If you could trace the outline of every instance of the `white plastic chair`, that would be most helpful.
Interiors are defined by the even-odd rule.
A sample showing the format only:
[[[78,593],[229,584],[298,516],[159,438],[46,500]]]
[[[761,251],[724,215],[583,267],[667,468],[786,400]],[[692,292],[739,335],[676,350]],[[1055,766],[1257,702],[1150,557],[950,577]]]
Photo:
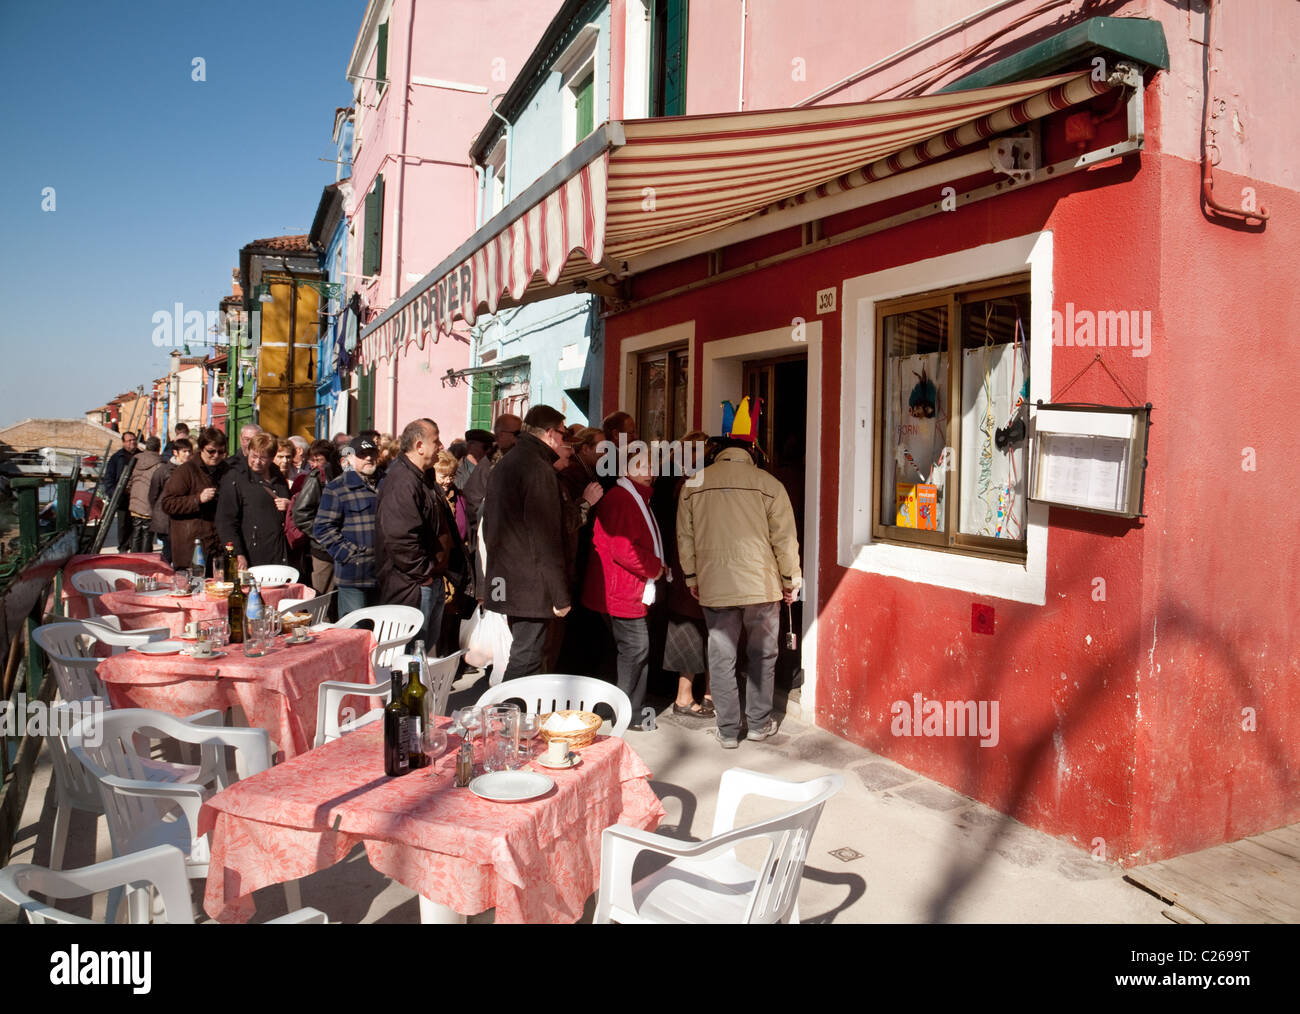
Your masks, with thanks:
[[[201,805],[210,793],[209,786],[226,787],[230,782],[223,755],[225,747],[235,750],[237,779],[270,768],[272,754],[269,734],[264,729],[215,727],[192,723],[165,713],[143,709],[121,709],[84,719],[71,730],[68,738],[72,755],[98,783],[116,857],[161,844],[173,844],[183,851],[189,878],[206,878],[209,860],[208,839],[194,837]],[[186,784],[152,781],[138,742],[159,737],[202,746],[202,773]]]
[[[98,616],[98,598],[102,595],[118,589],[117,582],[122,581],[129,582],[133,590],[135,579],[141,575],[131,571],[115,568],[89,568],[71,574],[71,582],[74,588],[86,598],[92,616]]]
[[[93,658],[93,646],[88,642],[95,641],[107,645],[112,649],[112,654],[120,654],[128,648],[155,641],[166,640],[172,636],[168,627],[157,627],[123,631],[104,622],[105,617],[97,620],[85,620],[61,618],[37,627],[33,632],[39,646],[46,652],[73,657]]]
[[[295,583],[299,578],[299,572],[295,567],[284,565],[260,565],[247,568],[252,578],[260,584],[270,582],[277,585]]]
[[[97,698],[107,703],[107,693],[96,672],[102,659],[89,653],[94,647],[86,641],[111,644],[120,652],[127,647],[165,639],[170,634],[166,627],[122,633],[102,625],[83,621],[71,621],[43,625],[32,630],[32,638],[47,656],[59,687],[60,695],[64,701],[82,701]]]
[[[396,605],[384,605],[361,608],[346,614],[332,625],[336,628],[353,628],[366,621],[372,622],[375,644],[371,655],[372,668],[380,666],[392,668],[391,662],[414,637],[424,624],[424,617],[420,610],[413,607]]]
[[[371,710],[357,718],[339,723],[339,706],[343,698],[350,695],[387,699],[391,686],[391,678],[380,680],[381,672],[377,670],[375,684],[365,684],[340,681],[326,681],[319,685],[317,728],[314,746],[319,746],[381,718],[383,713],[382,708]],[[462,654],[459,651],[444,658],[428,660],[426,677],[430,685],[426,687],[430,715],[445,715],[451,690]],[[390,669],[405,670],[414,656],[403,654],[395,657]]]
[[[606,704],[614,711],[614,718],[611,735],[622,738],[632,720],[632,708],[630,700],[624,692],[615,685],[600,679],[577,675],[539,674],[511,680],[490,688],[477,700],[477,706],[486,707],[517,698],[525,702],[525,713],[547,713],[559,710],[578,710],[593,711],[596,704]]]
[[[29,864],[14,864],[0,870],[0,895],[23,911],[31,923],[92,925],[95,921],[56,908],[31,896],[33,891],[54,899],[74,898],[111,891],[107,919],[111,923],[117,913],[113,898],[125,889],[146,884],[157,892],[161,902],[163,923],[192,924],[194,920],[184,854],[174,846],[161,845],[75,870],[57,872]],[[308,908],[290,913],[267,923],[327,923],[324,912]],[[140,914],[144,907],[138,906],[135,914]]]
[[[702,843],[684,842],[650,832],[619,825],[605,829],[602,836],[600,888],[594,923],[798,923],[797,896],[809,843],[826,801],[843,787],[845,777],[837,773],[798,783],[735,767],[722,775],[712,837]],[[779,816],[735,829],[736,814],[742,798],[751,794],[798,804]],[[645,850],[673,858],[667,866],[637,882],[632,881],[634,860]],[[766,854],[757,870],[737,861],[735,845],[755,838],[766,841]]]
[[[320,684],[318,690],[318,709],[316,731],[313,747],[317,747],[382,718],[384,713],[382,707],[372,709],[360,716],[343,722],[339,722],[339,707],[343,698],[347,696],[387,699],[391,688],[391,678],[372,685],[342,681],[325,681]]]
[[[51,839],[50,869],[62,869],[72,811],[77,810],[99,816],[105,811],[97,780],[86,771],[70,751],[64,732],[89,715],[96,701],[57,702],[51,710],[53,729],[47,730],[55,784],[56,810]],[[191,782],[206,775],[201,764],[176,763],[150,758],[141,758],[141,766],[146,778],[151,781]],[[191,716],[186,720],[193,724],[221,726],[223,717],[220,711],[208,710]]]
[[[45,624],[64,622],[77,622],[90,623],[107,627],[118,632],[122,631],[120,620],[117,615],[110,614],[92,619],[79,619],[67,616],[46,615]]]
[[[307,612],[311,617],[311,624],[316,625],[326,622],[326,615],[335,595],[335,591],[326,594],[302,599],[282,599],[278,607],[278,611],[282,616],[287,612]]]

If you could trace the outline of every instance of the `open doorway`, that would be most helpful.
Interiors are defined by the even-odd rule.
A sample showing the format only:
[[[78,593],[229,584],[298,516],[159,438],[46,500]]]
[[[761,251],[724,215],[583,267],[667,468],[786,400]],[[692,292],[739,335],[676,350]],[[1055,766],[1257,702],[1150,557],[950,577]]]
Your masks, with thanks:
[[[797,354],[743,362],[743,392],[749,396],[751,405],[759,404],[757,443],[765,458],[764,467],[780,480],[790,498],[801,543],[805,529],[805,499],[807,447],[808,369],[807,354]],[[803,669],[800,651],[786,649],[788,631],[803,631],[803,602],[797,601],[788,609],[782,609],[776,677],[777,690],[787,692],[801,687]]]

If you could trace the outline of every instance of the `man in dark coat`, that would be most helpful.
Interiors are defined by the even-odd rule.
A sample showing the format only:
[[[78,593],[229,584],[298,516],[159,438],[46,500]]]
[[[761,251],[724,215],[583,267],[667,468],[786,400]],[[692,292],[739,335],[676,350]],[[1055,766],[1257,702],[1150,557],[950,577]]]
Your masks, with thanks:
[[[379,489],[376,513],[375,547],[381,603],[418,607],[426,618],[422,637],[427,645],[435,644],[441,627],[444,598],[442,579],[450,552],[451,538],[443,519],[440,493],[431,469],[441,448],[438,426],[430,419],[418,419],[407,425],[400,438],[400,454],[393,460]]]
[[[104,471],[102,482],[102,495],[106,506],[111,500],[114,492],[120,481],[128,463],[140,450],[135,432],[128,431],[122,434],[122,447],[110,457]],[[117,544],[119,552],[129,552],[132,529],[127,492],[124,488],[123,493],[118,505],[116,516],[117,524]],[[105,518],[100,523],[106,523],[109,519]]]
[[[537,405],[526,414],[516,446],[494,466],[489,481],[483,517],[486,552],[486,587],[481,591],[485,608],[507,615],[513,642],[505,680],[542,672],[546,634],[551,618],[566,616],[571,606],[564,547],[564,524],[558,473],[554,466],[566,438],[563,415],[551,406]]]
[[[233,545],[239,570],[264,565],[284,565],[287,561],[287,549],[284,528],[284,516],[289,506],[289,488],[282,475],[272,461],[277,441],[270,434],[259,433],[249,442],[244,469],[230,467],[221,482],[215,518],[216,529],[220,542]]]

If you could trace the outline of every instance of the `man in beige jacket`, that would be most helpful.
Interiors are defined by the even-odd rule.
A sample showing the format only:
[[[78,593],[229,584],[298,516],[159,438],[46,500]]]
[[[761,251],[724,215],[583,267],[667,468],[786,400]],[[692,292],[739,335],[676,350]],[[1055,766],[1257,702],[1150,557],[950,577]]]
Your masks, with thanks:
[[[687,587],[702,605],[708,634],[708,658],[721,747],[732,750],[739,745],[741,718],[736,673],[738,647],[742,626],[746,633],[748,658],[746,703],[747,739],[762,742],[778,730],[772,711],[780,602],[792,602],[802,582],[795,519],[787,492],[776,478],[756,466],[747,440],[727,438],[714,462],[683,487],[678,507],[678,549]]]

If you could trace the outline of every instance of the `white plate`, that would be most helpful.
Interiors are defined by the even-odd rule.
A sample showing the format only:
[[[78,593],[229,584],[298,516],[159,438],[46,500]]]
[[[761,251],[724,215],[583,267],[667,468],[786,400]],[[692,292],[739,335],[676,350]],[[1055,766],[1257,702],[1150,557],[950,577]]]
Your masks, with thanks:
[[[480,776],[472,780],[469,785],[470,791],[481,798],[493,801],[510,802],[530,800],[546,794],[554,787],[554,780],[540,773],[518,770],[494,772]]]
[[[149,655],[166,655],[179,653],[185,645],[176,640],[164,640],[134,646],[132,650]]]
[[[196,661],[206,661],[227,656],[227,652],[223,651],[215,651],[205,656],[196,655],[190,650],[186,650],[184,654]]]

